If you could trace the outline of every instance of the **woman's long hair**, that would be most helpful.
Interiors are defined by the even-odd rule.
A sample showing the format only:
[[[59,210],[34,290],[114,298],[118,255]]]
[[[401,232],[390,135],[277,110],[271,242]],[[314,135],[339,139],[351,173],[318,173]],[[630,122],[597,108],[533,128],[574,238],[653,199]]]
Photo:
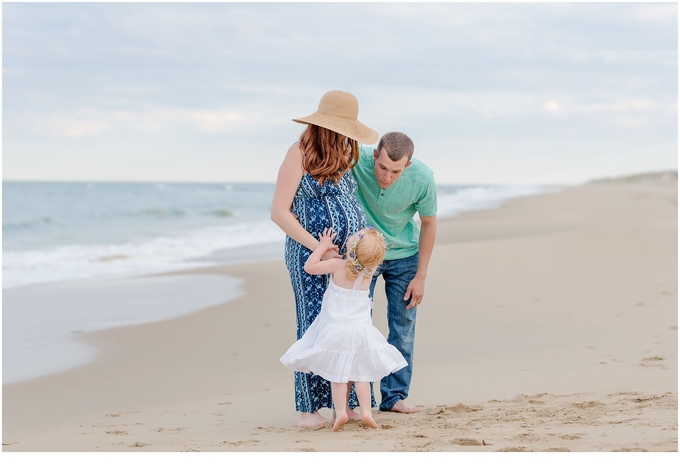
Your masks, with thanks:
[[[322,127],[310,124],[300,137],[299,144],[302,157],[302,167],[322,185],[327,180],[332,180],[336,185],[343,175],[357,164],[359,157],[359,150],[357,141]]]

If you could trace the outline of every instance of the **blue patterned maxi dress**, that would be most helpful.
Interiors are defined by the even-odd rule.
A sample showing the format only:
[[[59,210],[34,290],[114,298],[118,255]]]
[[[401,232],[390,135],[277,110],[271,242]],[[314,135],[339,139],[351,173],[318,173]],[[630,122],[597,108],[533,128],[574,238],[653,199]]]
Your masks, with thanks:
[[[342,177],[337,185],[327,180],[322,186],[308,173],[304,173],[293,200],[292,211],[302,226],[317,239],[324,228],[332,227],[336,233],[335,243],[340,249],[340,255],[346,252],[345,243],[347,238],[366,226],[365,214],[356,196],[357,184],[349,170]],[[298,341],[320,312],[323,298],[328,282],[328,275],[310,275],[304,271],[304,265],[311,253],[309,249],[286,236],[285,259],[290,276],[296,304],[297,336]],[[295,392],[296,410],[300,412],[314,412],[322,408],[332,408],[332,400],[330,383],[318,375],[295,372]],[[353,386],[349,402],[351,408],[359,406]],[[376,406],[372,393],[372,407]]]

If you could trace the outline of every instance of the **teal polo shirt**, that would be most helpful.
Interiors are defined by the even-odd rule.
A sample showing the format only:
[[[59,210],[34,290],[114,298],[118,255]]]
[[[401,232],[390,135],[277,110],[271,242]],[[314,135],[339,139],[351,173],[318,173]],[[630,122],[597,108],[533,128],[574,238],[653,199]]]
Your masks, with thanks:
[[[403,259],[418,252],[420,232],[414,218],[416,212],[421,216],[434,216],[437,210],[436,188],[432,170],[419,160],[412,158],[411,165],[406,168],[403,173],[390,187],[383,189],[378,185],[374,171],[373,148],[361,148],[358,164],[352,169],[352,173],[358,184],[357,196],[366,213],[368,222],[383,233],[387,241],[388,249],[385,260]]]

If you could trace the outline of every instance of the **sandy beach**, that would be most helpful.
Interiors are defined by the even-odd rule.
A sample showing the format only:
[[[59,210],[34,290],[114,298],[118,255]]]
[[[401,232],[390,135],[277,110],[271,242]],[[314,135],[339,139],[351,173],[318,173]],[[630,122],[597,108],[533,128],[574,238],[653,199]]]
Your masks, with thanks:
[[[567,188],[558,192],[511,200],[502,207],[441,220],[423,304],[419,307],[413,382],[409,402],[423,408],[415,416],[373,411],[381,430],[371,430],[351,421],[342,432],[297,429],[292,373],[277,361],[295,339],[294,300],[283,260],[221,266],[168,274],[222,274],[243,279],[242,297],[171,320],[80,334],[78,339],[98,348],[93,363],[60,373],[3,386],[2,452],[72,451],[77,452],[390,452],[624,452],[629,451],[678,452],[678,373],[677,184],[593,184]],[[379,280],[374,311],[375,325],[386,334],[384,294]]]

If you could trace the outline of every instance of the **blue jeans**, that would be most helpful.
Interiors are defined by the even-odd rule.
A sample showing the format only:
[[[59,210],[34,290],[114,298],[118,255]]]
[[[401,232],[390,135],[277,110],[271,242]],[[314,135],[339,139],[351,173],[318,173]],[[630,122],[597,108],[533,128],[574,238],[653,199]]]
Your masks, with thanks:
[[[418,268],[418,252],[410,257],[394,260],[386,260],[377,268],[377,275],[373,278],[370,288],[370,295],[373,299],[377,276],[382,275],[385,282],[385,289],[387,301],[388,343],[396,347],[404,357],[409,365],[381,379],[380,387],[382,398],[379,410],[384,411],[390,410],[397,401],[407,399],[412,375],[412,362],[417,308],[405,309],[411,300],[403,300],[409,284],[415,276]]]

